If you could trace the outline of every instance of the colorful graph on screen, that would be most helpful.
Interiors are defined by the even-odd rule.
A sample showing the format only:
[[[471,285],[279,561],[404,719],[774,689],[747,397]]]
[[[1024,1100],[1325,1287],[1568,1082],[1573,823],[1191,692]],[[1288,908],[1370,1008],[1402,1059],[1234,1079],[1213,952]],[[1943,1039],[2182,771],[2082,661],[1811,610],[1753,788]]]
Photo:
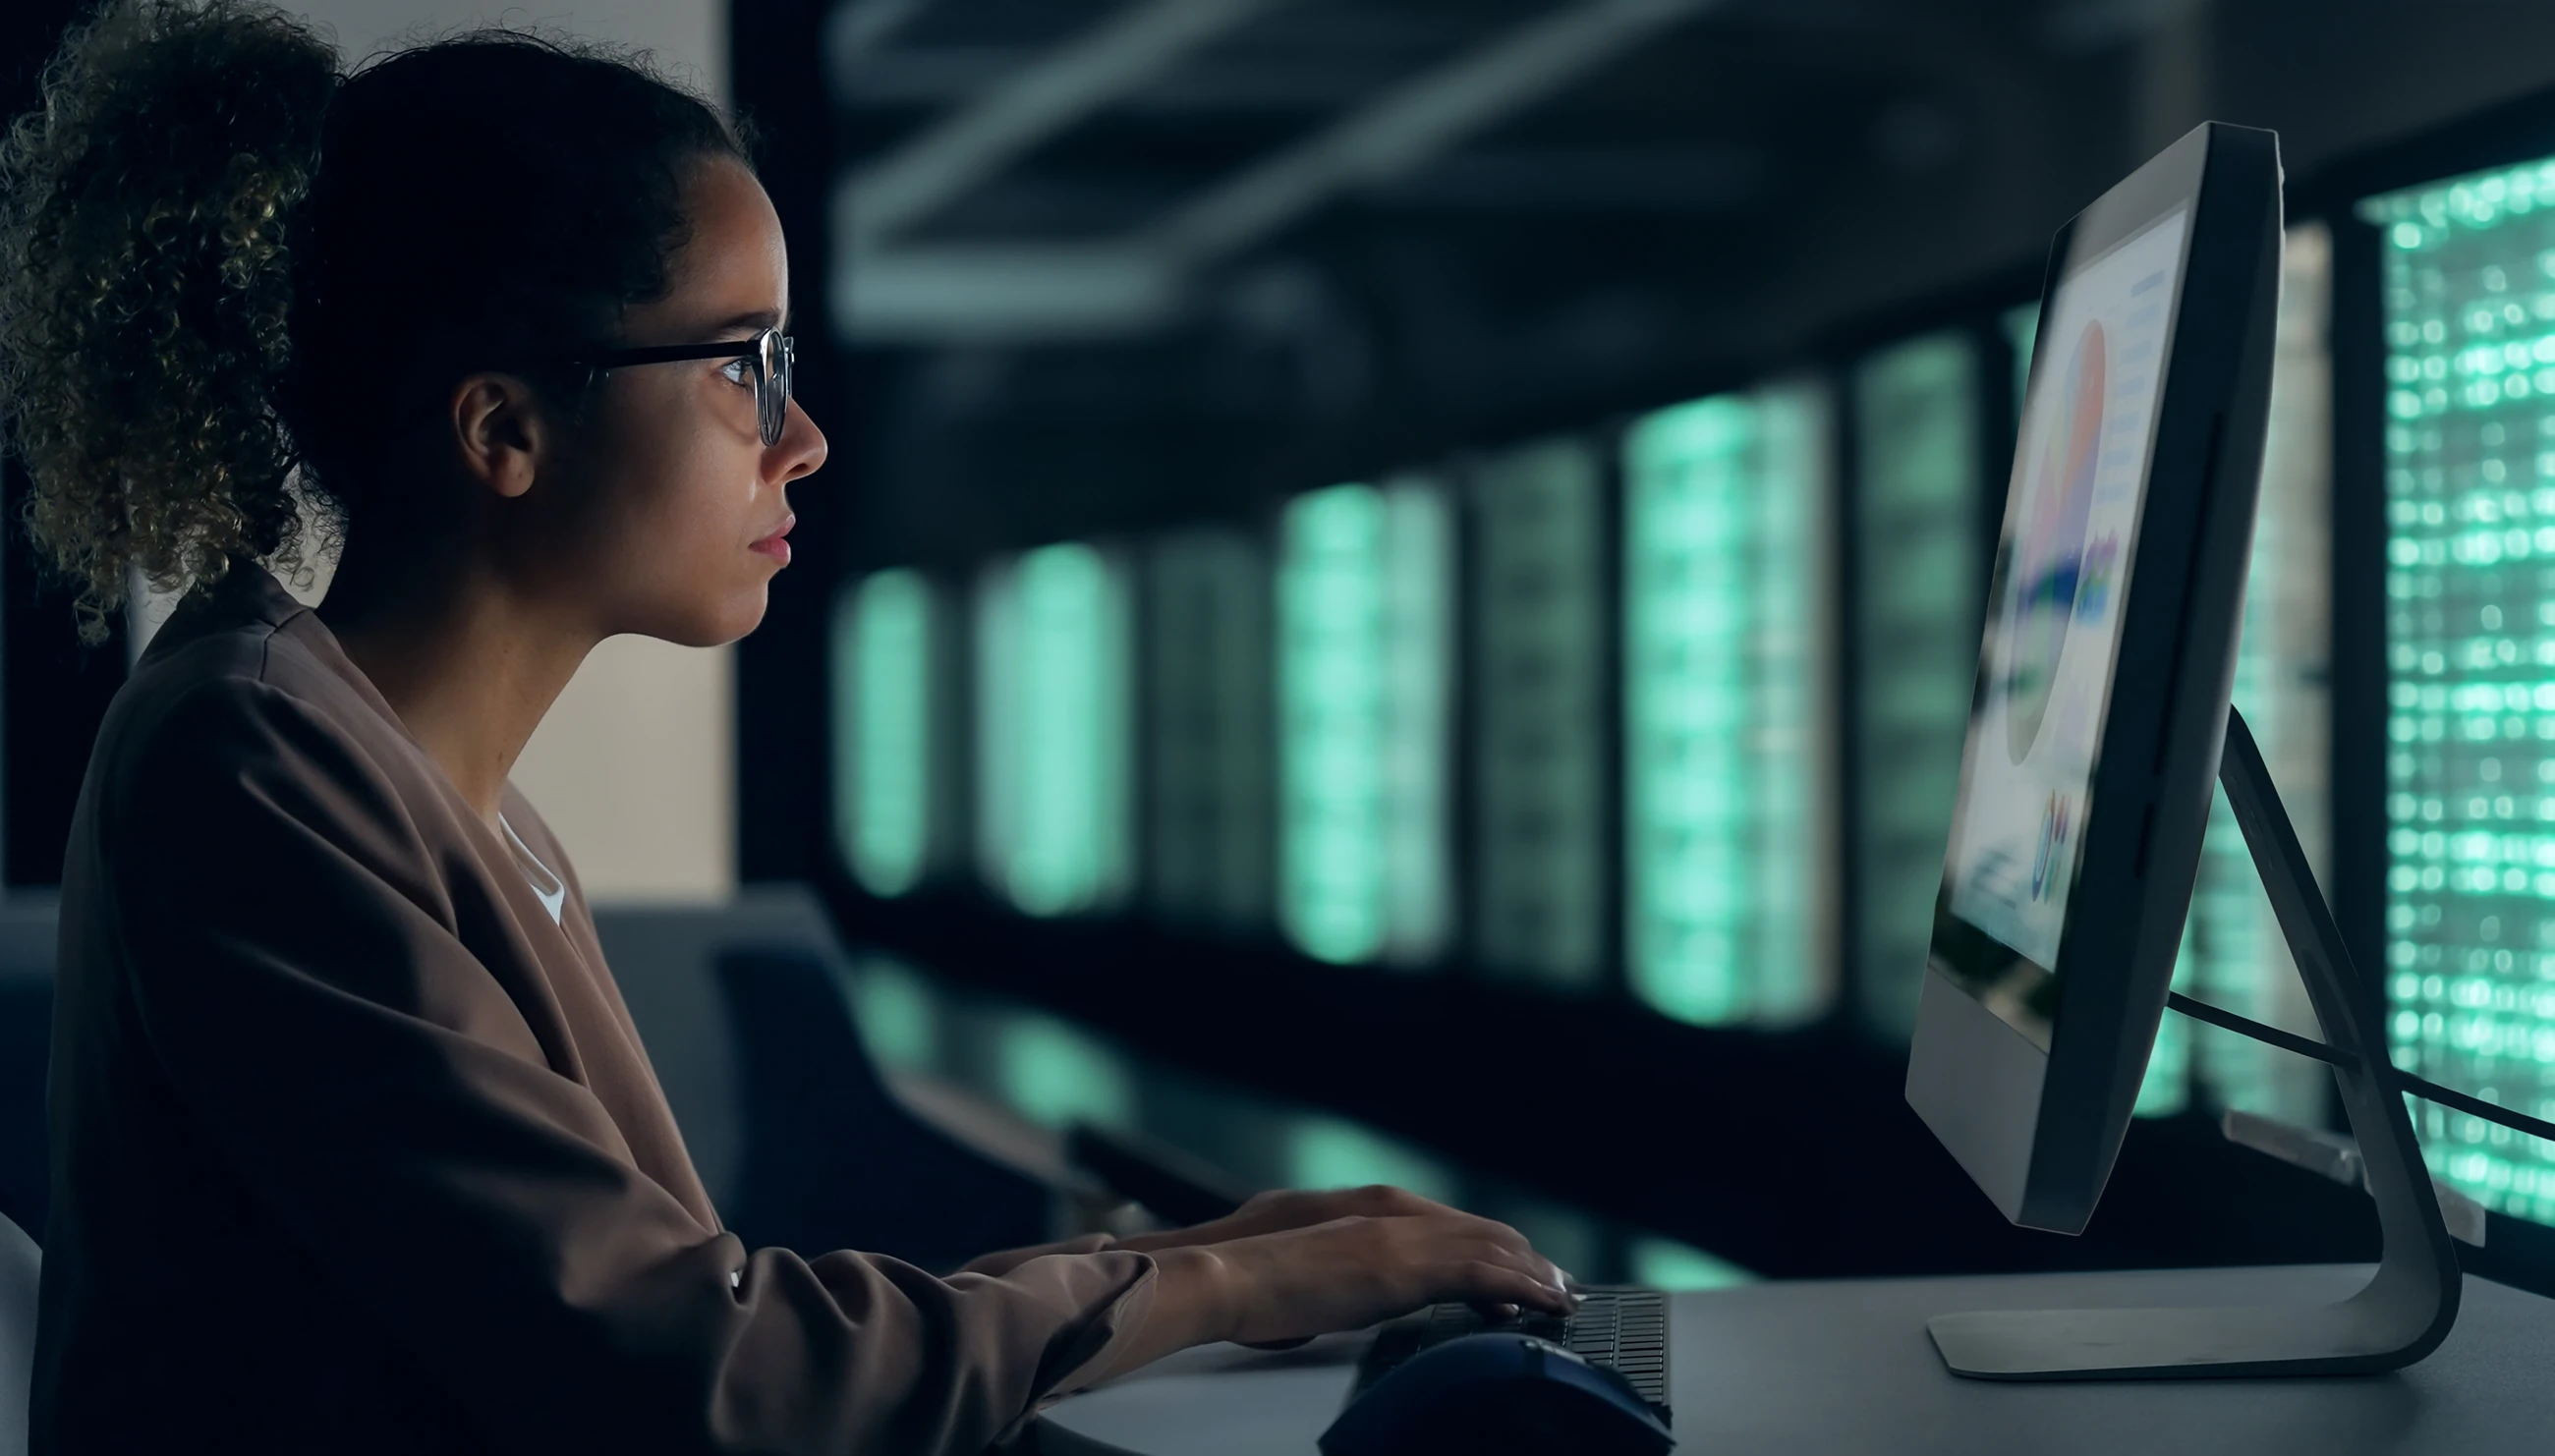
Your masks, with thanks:
[[[2014,648],[2009,663],[2007,732],[2009,761],[2021,764],[2037,740],[2086,579],[2086,540],[2105,421],[2106,337],[2101,321],[2088,320],[2072,352],[2065,384],[2066,414],[2047,437],[2027,499],[2034,512],[2024,525],[2018,570],[2022,582],[2014,595]]]

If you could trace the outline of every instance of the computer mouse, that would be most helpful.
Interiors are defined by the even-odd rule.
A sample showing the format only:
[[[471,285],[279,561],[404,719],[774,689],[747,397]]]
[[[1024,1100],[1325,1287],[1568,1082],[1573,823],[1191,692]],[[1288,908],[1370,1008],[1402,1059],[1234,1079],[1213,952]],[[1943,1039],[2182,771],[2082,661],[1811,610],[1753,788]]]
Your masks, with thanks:
[[[1480,1333],[1452,1339],[1414,1355],[1350,1403],[1318,1440],[1323,1456],[1507,1456],[1512,1453],[1566,1453],[1570,1456],[1658,1456],[1675,1445],[1670,1431],[1622,1378],[1544,1340],[1514,1333]]]

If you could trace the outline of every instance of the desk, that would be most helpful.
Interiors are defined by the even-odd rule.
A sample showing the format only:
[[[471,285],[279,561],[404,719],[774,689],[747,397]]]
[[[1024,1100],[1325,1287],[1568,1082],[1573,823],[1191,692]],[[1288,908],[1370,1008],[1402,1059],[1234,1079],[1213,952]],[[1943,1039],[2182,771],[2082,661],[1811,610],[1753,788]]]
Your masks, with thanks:
[[[1928,1316],[1967,1309],[2334,1301],[2367,1280],[2364,1268],[2303,1268],[1770,1283],[1673,1297],[1671,1321],[1671,1397],[1680,1451],[1705,1455],[1802,1452],[1830,1456],[2199,1456],[2213,1452],[2314,1456],[2489,1456],[2555,1449],[2555,1301],[2469,1277],[2458,1322],[2440,1352],[2394,1376],[2283,1380],[2037,1384],[1974,1383],[1947,1374],[1923,1329]],[[1308,1456],[1342,1400],[1364,1336],[1337,1336],[1279,1355],[1223,1346],[1194,1349],[1050,1408],[1039,1424],[1040,1456]]]

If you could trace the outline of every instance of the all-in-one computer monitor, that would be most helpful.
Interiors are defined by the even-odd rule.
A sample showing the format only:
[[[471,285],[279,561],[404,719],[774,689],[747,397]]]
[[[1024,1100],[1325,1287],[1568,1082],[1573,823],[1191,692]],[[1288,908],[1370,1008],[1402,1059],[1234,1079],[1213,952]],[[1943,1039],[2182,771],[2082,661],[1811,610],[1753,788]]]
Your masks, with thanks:
[[[2196,129],[2106,193],[2058,232],[2052,251],[1986,619],[1984,643],[1906,1085],[1910,1104],[2008,1219],[2032,1228],[2081,1233],[2115,1163],[2168,993],[2224,744],[2230,796],[2309,987],[2386,1223],[2390,1261],[2362,1299],[2314,1310],[2055,1311],[1937,1318],[1934,1341],[1956,1372],[2004,1379],[2372,1369],[2428,1353],[2455,1312],[2455,1264],[2387,1068],[2373,993],[2355,977],[2248,735],[2229,721],[2230,690],[2266,422],[2282,240],[2279,160],[2272,133],[2214,124]]]

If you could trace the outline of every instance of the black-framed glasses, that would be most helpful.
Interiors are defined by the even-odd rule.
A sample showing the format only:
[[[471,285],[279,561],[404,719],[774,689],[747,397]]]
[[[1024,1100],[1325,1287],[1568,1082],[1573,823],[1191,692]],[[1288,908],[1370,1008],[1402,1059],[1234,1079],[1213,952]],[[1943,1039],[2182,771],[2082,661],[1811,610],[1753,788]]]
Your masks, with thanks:
[[[785,430],[794,375],[794,340],[775,327],[765,327],[748,340],[639,347],[572,355],[566,361],[603,369],[658,363],[714,359],[744,359],[754,370],[757,414],[762,442],[768,447],[778,444]]]

